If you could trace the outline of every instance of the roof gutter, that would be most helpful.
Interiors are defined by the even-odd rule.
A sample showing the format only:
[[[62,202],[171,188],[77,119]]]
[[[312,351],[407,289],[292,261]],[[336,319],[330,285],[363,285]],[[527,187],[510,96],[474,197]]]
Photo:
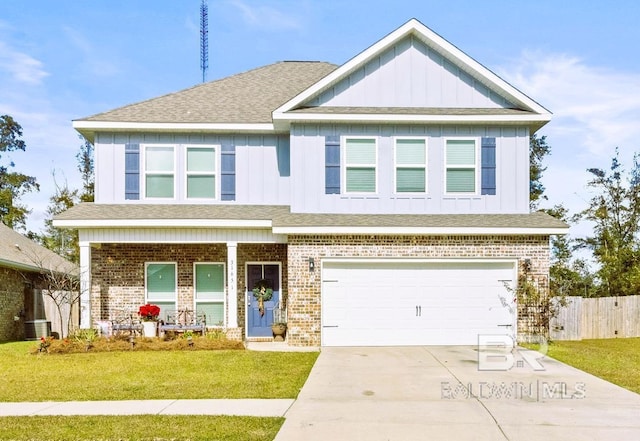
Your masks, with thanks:
[[[554,235],[563,235],[568,234],[569,228],[560,228],[556,227],[546,228],[542,228],[530,227],[526,228],[514,227],[374,227],[359,227],[339,226],[319,227],[307,226],[301,227],[291,226],[273,227],[273,234],[296,234],[303,235],[307,234],[326,235],[364,234],[385,235],[430,235],[434,236],[453,235],[539,235],[543,236]]]
[[[226,133],[230,132],[245,133],[272,133],[276,130],[274,124],[270,123],[173,123],[147,122],[129,122],[107,121],[74,120],[71,125],[88,140],[93,143],[95,137],[95,133],[108,131],[113,132],[172,132],[195,133],[199,132],[216,133]]]

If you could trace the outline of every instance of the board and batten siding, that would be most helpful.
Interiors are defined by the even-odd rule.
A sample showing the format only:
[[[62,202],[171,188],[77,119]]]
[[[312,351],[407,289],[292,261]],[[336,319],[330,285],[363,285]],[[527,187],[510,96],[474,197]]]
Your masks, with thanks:
[[[231,202],[239,204],[263,204],[284,205],[289,204],[290,156],[288,135],[242,135],[228,136],[188,134],[139,134],[101,133],[96,137],[95,148],[95,162],[96,178],[95,199],[96,203],[125,203],[125,145],[130,144],[178,145],[185,146],[209,145],[220,146],[235,146],[235,199]],[[140,193],[140,199],[126,201],[134,203],[194,203],[185,197],[185,170],[184,155],[176,155],[175,199],[158,199],[147,201]],[[210,203],[221,203],[219,190],[217,198]],[[221,176],[218,174],[217,185],[220,186]]]
[[[406,107],[510,108],[514,106],[467,73],[446,59],[442,55],[413,36],[409,36],[385,51],[310,102],[311,106]]]
[[[288,238],[284,235],[279,235],[271,233],[270,229],[252,229],[198,228],[103,228],[99,229],[79,229],[79,241],[87,243],[225,243],[230,242],[253,243],[286,243]]]
[[[529,133],[527,128],[501,127],[379,125],[325,125],[303,124],[292,126],[291,149],[291,206],[293,212],[366,213],[446,214],[465,213],[529,213]],[[378,149],[377,172],[377,194],[326,194],[325,136],[376,136]],[[479,188],[476,195],[447,195],[444,188],[445,176],[444,171],[445,165],[444,152],[445,140],[450,137],[472,137],[477,138],[496,137],[496,195],[482,195]],[[423,137],[427,138],[427,194],[397,194],[394,190],[394,137]],[[479,169],[482,163],[478,160]]]

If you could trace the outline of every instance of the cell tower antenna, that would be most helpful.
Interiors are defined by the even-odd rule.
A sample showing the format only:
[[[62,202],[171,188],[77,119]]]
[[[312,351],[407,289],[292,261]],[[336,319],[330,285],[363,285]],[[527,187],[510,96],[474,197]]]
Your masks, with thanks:
[[[208,9],[207,0],[202,0],[200,10],[200,66],[202,73],[202,82],[204,83],[206,80],[206,72],[208,68]]]

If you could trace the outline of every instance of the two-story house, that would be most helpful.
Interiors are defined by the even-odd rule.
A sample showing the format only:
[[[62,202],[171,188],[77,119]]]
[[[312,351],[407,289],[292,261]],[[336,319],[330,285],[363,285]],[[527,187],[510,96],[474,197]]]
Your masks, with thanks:
[[[95,203],[83,203],[56,217],[55,226],[79,229],[83,285],[82,326],[110,318],[120,309],[135,311],[144,302],[158,303],[162,310],[192,308],[207,315],[207,326],[221,326],[231,338],[257,339],[271,336],[272,310],[278,303],[288,311],[288,344],[299,346],[477,344],[479,334],[515,334],[527,319],[513,307],[513,289],[523,268],[543,281],[548,276],[550,235],[567,233],[567,225],[545,214],[529,212],[529,136],[550,120],[550,112],[413,18],[341,66],[320,62],[280,62],[72,122],[75,128],[95,145],[96,184]],[[263,278],[273,289],[272,297],[260,304],[251,290]]]

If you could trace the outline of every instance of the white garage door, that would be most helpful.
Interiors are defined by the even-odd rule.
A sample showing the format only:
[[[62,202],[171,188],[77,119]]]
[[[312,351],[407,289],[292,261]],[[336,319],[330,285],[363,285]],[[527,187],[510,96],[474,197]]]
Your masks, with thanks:
[[[504,285],[512,286],[514,276],[514,262],[454,262],[369,261],[324,261],[322,272],[322,346],[444,345],[477,345],[479,334],[512,334],[515,326],[515,308],[510,302],[513,296]]]

